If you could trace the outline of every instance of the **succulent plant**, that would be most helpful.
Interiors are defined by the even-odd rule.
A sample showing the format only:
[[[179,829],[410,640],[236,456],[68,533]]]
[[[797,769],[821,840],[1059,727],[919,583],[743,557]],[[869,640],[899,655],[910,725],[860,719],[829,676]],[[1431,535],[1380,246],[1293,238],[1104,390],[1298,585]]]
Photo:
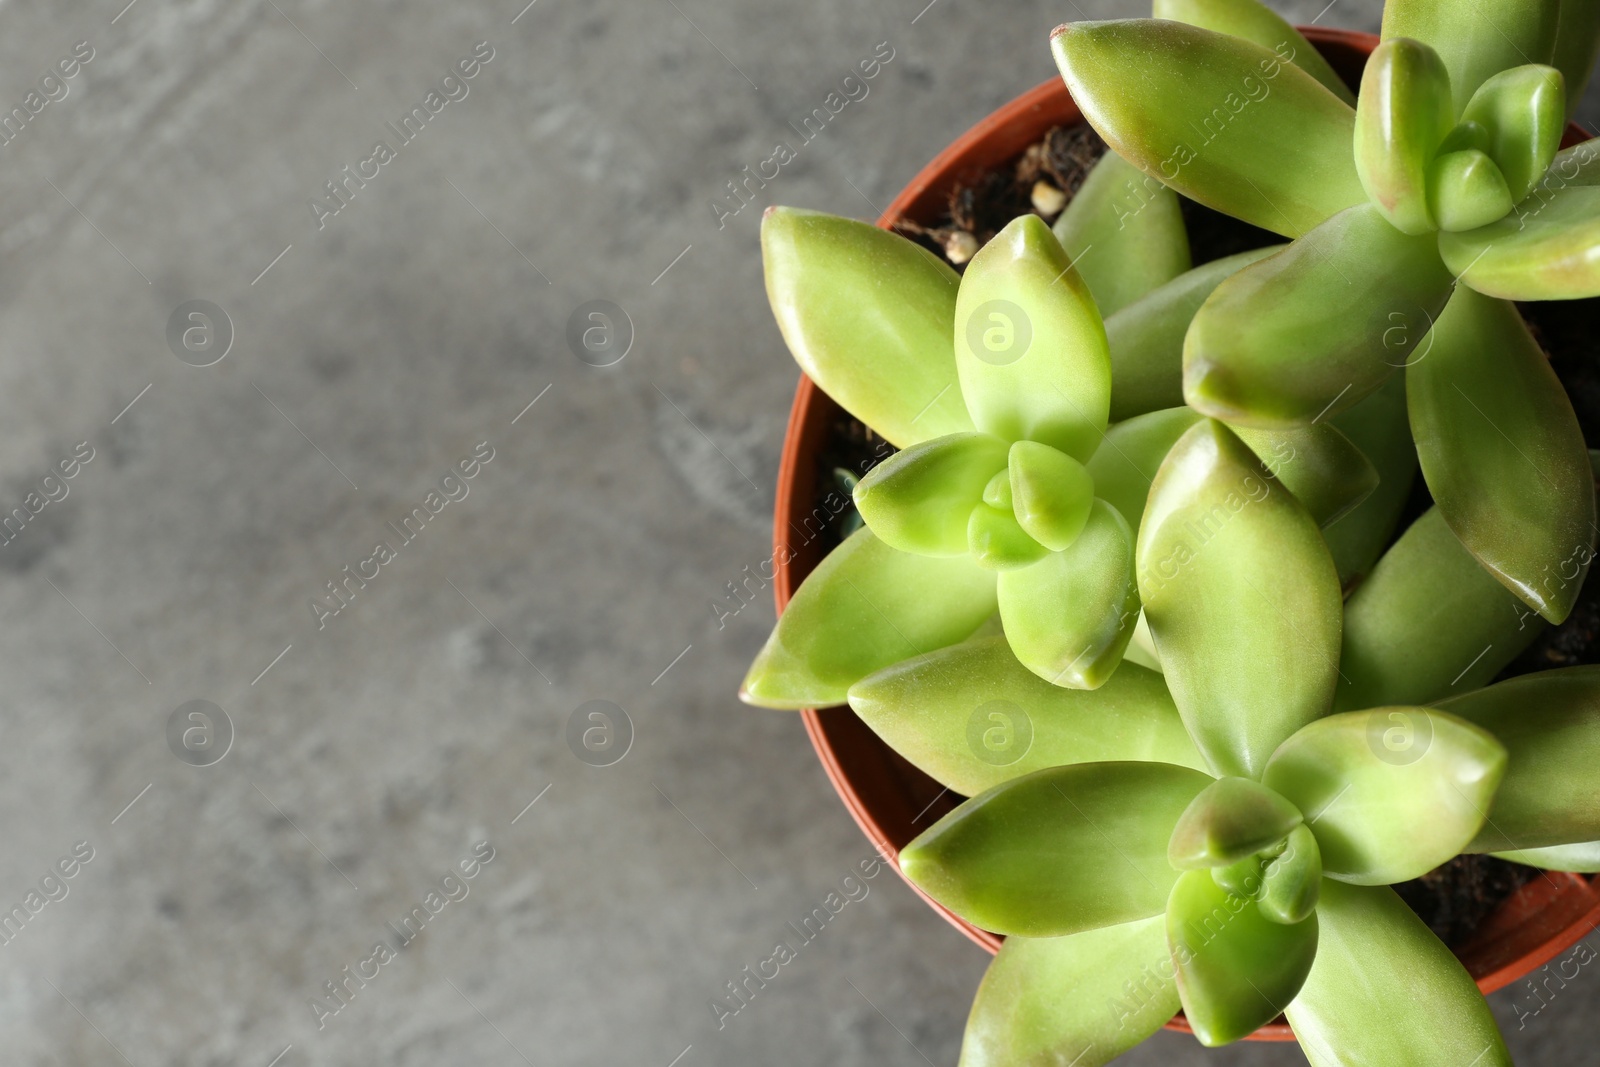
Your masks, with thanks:
[[[1170,348],[1202,293],[1261,254],[1249,253],[1170,277],[1189,253],[1151,265],[1149,226],[1099,238],[1100,281],[1131,301],[1114,348],[1087,284],[1049,227],[1036,215],[1019,216],[977,254],[962,277],[906,238],[835,216],[778,207],[762,223],[769,296],[788,343],[804,369],[841,404],[902,449],[862,478],[852,494],[867,531],[854,534],[805,584],[745,680],[746,699],[773,707],[806,707],[842,702],[850,684],[876,669],[963,638],[996,612],[1017,659],[1041,677],[1066,688],[1095,689],[1116,669],[1135,633],[1141,608],[1135,574],[1135,537],[1151,479],[1170,445],[1200,417],[1183,406],[1147,412],[1107,427],[1120,365],[1148,378],[1130,388],[1161,389],[1143,353]],[[1380,476],[1359,449],[1331,423],[1312,427],[1239,431],[1324,523],[1334,521],[1375,489]],[[1073,214],[1057,223],[1074,241]]]
[[[1561,622],[1570,611],[1595,548],[1596,513],[1586,449],[1570,403],[1511,301],[1600,296],[1600,140],[1559,151],[1566,115],[1594,61],[1597,16],[1592,5],[1533,0],[1462,4],[1441,0],[1391,0],[1355,106],[1305,39],[1253,0],[1156,0],[1156,19],[1074,24],[1058,29],[1052,43],[1062,74],[1089,122],[1121,156],[1185,196],[1294,240],[1288,247],[1231,275],[1208,296],[1187,329],[1183,349],[1183,395],[1192,408],[1240,427],[1313,426],[1355,404],[1403,369],[1410,420],[1424,478],[1448,526],[1487,570],[1548,621]]]
[[[1600,871],[1600,667],[1577,667],[1492,682],[1542,631],[1571,612],[1596,550],[1595,462],[1567,397],[1513,301],[1600,296],[1600,140],[1558,151],[1567,114],[1600,43],[1600,2],[1392,0],[1358,97],[1299,33],[1255,0],[1155,0],[1156,19],[1065,26],[1052,38],[1058,64],[1087,120],[1111,147],[1051,227],[1034,214],[1013,221],[955,270],[899,234],[819,213],[774,208],[761,231],[769,298],[791,353],[823,391],[899,449],[851,488],[863,522],[802,583],[749,672],[742,696],[785,709],[845,703],[893,749],[966,801],[901,852],[904,873],[957,916],[1007,938],[976,995],[962,1065],[1105,1064],[1183,1011],[1204,1044],[1234,1042],[1285,1012],[1314,1067],[1510,1063],[1504,1043],[1467,970],[1390,888],[1469,852],[1556,870]],[[1290,242],[1194,266],[1177,194],[1288,238]],[[1394,536],[1419,469],[1435,504]]]
[[[1391,548],[1368,585],[1390,610],[1342,617],[1336,571],[1311,515],[1221,422],[1202,420],[1174,445],[1153,485],[1139,544],[1142,561],[1188,547],[1169,577],[1139,571],[1166,680],[1126,664],[1096,693],[1071,693],[1034,682],[994,638],[974,640],[877,673],[851,688],[851,706],[884,737],[943,783],[972,797],[901,852],[902,870],[933,898],[974,925],[1008,936],[979,991],[967,1031],[962,1064],[1105,1063],[1161,1026],[1180,1005],[1203,1044],[1237,1041],[1285,1011],[1312,1064],[1509,1064],[1493,1019],[1465,969],[1387,886],[1425,874],[1462,851],[1508,853],[1534,864],[1592,862],[1600,815],[1591,772],[1600,753],[1600,667],[1552,671],[1477,689],[1457,685],[1478,631],[1436,644],[1403,637],[1393,655],[1418,669],[1400,673],[1353,654],[1396,624],[1416,628],[1435,605],[1415,594],[1466,586],[1471,607],[1500,623],[1494,639],[1516,646],[1509,592],[1487,577],[1431,511]],[[1002,701],[1029,743],[997,762],[961,730],[979,700]],[[1257,500],[1242,493],[1252,479],[1267,489]],[[1391,557],[1408,584],[1396,597]],[[1389,1010],[1400,991],[1415,1010]],[[1195,516],[1227,515],[1203,530]],[[1359,709],[1329,713],[1341,697]]]

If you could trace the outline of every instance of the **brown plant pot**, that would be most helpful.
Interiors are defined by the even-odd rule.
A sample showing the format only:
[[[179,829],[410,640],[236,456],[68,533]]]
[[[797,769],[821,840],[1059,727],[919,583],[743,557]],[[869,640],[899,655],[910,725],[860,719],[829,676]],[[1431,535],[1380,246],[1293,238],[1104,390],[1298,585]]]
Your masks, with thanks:
[[[891,857],[959,803],[959,799],[891,749],[846,706],[802,711],[808,734],[833,785],[858,825],[881,854]],[[1492,913],[1457,954],[1484,994],[1502,988],[1550,961],[1600,924],[1600,877],[1551,873],[1530,881]],[[955,184],[970,184],[1013,161],[1054,126],[1074,126],[1084,121],[1061,78],[1052,79],[1006,104],[966,132],[924,167],[891,203],[876,224],[886,229],[902,217],[927,226],[937,225]],[[791,411],[778,479],[774,521],[775,601],[780,614],[804,578],[816,567],[825,552],[814,537],[794,537],[814,508],[818,454],[841,409],[808,378],[802,374]],[[1372,34],[1302,26],[1300,30],[1351,84],[1358,84],[1360,72],[1379,38]],[[908,881],[912,888],[950,923],[992,954],[1004,939],[956,916]],[[1252,1034],[1250,1040],[1293,1041],[1292,1029],[1281,1019]],[[1590,137],[1581,127],[1569,124],[1563,148]],[[1165,1028],[1191,1032],[1181,1012]]]

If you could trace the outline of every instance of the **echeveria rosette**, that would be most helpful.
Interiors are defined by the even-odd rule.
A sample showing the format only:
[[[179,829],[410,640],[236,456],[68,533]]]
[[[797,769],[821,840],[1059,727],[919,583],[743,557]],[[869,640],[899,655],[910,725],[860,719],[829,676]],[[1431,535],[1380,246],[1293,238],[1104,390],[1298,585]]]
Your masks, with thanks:
[[[1021,663],[1056,685],[1096,689],[1119,664],[1139,613],[1133,562],[1133,531],[1126,516],[1097,496],[1096,479],[1087,466],[1106,436],[1112,381],[1104,327],[1093,298],[1059,242],[1040,218],[1028,214],[1012,222],[972,258],[959,287],[955,320],[955,361],[961,391],[976,431],[929,440],[892,456],[861,480],[854,494],[865,525],[891,546],[914,554],[969,557],[996,573],[999,609],[1007,638]]]
[[[1134,529],[1151,476],[1181,427],[1158,415],[1132,419],[1107,430],[1113,374],[1103,324],[1093,297],[1048,226],[1032,214],[1014,221],[971,260],[963,277],[905,238],[851,220],[776,208],[762,226],[769,296],[785,338],[803,369],[837,401],[902,449],[857,482],[853,496],[865,525],[804,582],[747,676],[743,695],[754,704],[794,708],[843,703],[851,684],[885,667],[957,643],[998,611],[1014,652],[1028,669],[1055,684],[1085,689],[1102,685],[1119,663],[1140,614],[1133,572]],[[1187,265],[1187,245],[1162,262],[1116,237],[1095,253],[1124,298],[1133,299]],[[1110,461],[1098,457],[1108,439],[1119,454]]]
[[[1600,294],[1600,141],[1557,152],[1571,98],[1593,64],[1598,14],[1577,4],[1568,18],[1553,0],[1495,0],[1465,8],[1446,0],[1391,0],[1385,11],[1384,40],[1368,61],[1355,108],[1327,83],[1305,40],[1253,0],[1161,0],[1156,11],[1166,19],[1074,24],[1058,30],[1053,43],[1062,74],[1089,122],[1129,162],[1192,199],[1297,240],[1223,280],[1197,310],[1184,338],[1183,393],[1192,408],[1235,425],[1280,428],[1337,418],[1403,368],[1425,478],[1447,524],[1490,573],[1546,619],[1560,623],[1570,611],[1595,546],[1595,504],[1576,416],[1508,300],[1568,299]],[[1545,525],[1537,537],[1516,537],[1529,515]]]
[[[1465,849],[1545,846],[1593,839],[1600,824],[1600,804],[1576,800],[1586,748],[1561,761],[1562,787],[1542,801],[1533,769],[1560,743],[1532,726],[1503,745],[1493,732],[1519,703],[1551,693],[1573,721],[1567,743],[1600,744],[1600,682],[1560,672],[1535,693],[1493,687],[1448,710],[1397,704],[1328,715],[1338,673],[1340,598],[1336,571],[1309,512],[1226,426],[1209,419],[1192,426],[1169,452],[1153,484],[1140,536],[1141,583],[1151,585],[1145,608],[1174,700],[1206,769],[1160,761],[1082,762],[1019,773],[982,791],[912,843],[900,856],[904,871],[936,900],[970,922],[1008,937],[975,1001],[961,1062],[968,1067],[1020,1063],[1105,1064],[1161,1026],[1176,1000],[1203,1043],[1239,1040],[1286,1010],[1307,1035],[1307,1053],[1318,1064],[1381,1047],[1393,1062],[1510,1063],[1488,1011],[1460,964],[1386,886],[1427,872]],[[907,693],[904,678],[862,683],[907,711],[899,730],[916,732],[909,712],[938,685],[930,662]],[[1384,1000],[1393,974],[1417,976],[1429,1017],[1391,1024]],[[1530,826],[1561,803],[1576,811],[1544,836],[1502,839],[1491,826]],[[1503,811],[1495,794],[1508,773],[1517,786]],[[1359,964],[1364,950],[1381,972],[1368,977]],[[1209,622],[1182,609],[1207,606]]]

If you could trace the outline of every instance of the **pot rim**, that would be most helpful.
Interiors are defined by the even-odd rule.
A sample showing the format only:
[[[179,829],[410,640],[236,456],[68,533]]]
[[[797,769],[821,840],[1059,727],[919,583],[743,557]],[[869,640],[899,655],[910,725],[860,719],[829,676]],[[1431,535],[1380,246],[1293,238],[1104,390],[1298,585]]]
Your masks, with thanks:
[[[1458,957],[1467,965],[1485,995],[1506,986],[1546,964],[1600,925],[1600,878],[1545,871],[1497,908]],[[940,152],[896,196],[875,224],[884,230],[903,217],[930,219],[953,183],[973,179],[1014,158],[1053,125],[1074,125],[1084,119],[1058,76],[1027,91],[982,119]],[[815,566],[813,541],[791,537],[812,507],[814,458],[836,405],[802,372],[787,425],[775,499],[773,544],[776,573],[773,585],[777,613],[781,614],[805,575]],[[863,796],[833,734],[840,715],[855,719],[849,708],[805,709],[801,713],[809,738],[836,793],[877,852],[930,907],[990,954],[997,952],[1004,938],[966,922],[929,896],[899,869],[898,852],[872,802]],[[1313,45],[1343,47],[1369,54],[1379,41],[1377,34],[1302,25],[1298,29]],[[1245,1040],[1294,1041],[1292,1028],[1280,1019],[1261,1028]],[[1569,123],[1563,148],[1590,136],[1581,127]],[[1164,1028],[1192,1033],[1181,1011]],[[944,790],[912,820],[913,824],[946,794]]]

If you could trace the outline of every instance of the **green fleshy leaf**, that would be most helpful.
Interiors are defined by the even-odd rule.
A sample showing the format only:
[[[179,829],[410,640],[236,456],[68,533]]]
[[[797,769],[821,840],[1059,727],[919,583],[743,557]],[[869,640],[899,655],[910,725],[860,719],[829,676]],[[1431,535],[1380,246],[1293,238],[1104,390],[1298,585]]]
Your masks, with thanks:
[[[1208,419],[1189,430],[1168,455],[1152,488],[1138,542],[1139,591],[1170,689],[1198,747],[1218,774],[1257,777],[1271,752],[1294,731],[1327,711],[1334,689],[1342,611],[1337,574],[1314,520],[1224,425]]]
[[[1438,1067],[1445,1064],[1478,1067],[1513,1067],[1490,1009],[1461,963],[1390,888],[1353,886],[1331,880],[1323,882],[1317,912],[1321,930],[1316,959],[1298,996],[1285,1011],[1311,1067]]]
[[[1008,781],[962,804],[901,851],[900,864],[907,876],[934,900],[980,928],[1008,935],[1056,937],[1159,915],[1178,876],[1166,861],[1167,840],[1180,813],[1212,779],[1202,772],[1166,764],[1120,762],[1082,764],[1048,769]]]
[[[1579,299],[1600,295],[1600,185],[1591,184],[1595,169],[1578,162],[1580,154],[1558,159],[1540,185],[1505,218],[1472,231],[1440,234],[1439,248],[1446,264],[1465,284],[1483,294],[1509,300]],[[1591,161],[1597,153],[1590,141],[1572,151],[1588,151]],[[1573,180],[1562,177],[1563,168],[1575,172]]]
[[[1095,489],[1093,478],[1081,463],[1062,452],[1037,442],[1019,441],[1011,447],[1008,466],[1010,493],[1015,516],[1020,526],[1035,540],[1052,551],[1061,551],[1070,546],[1083,530],[1093,505]]]
[[[1374,393],[1329,421],[1348,437],[1372,463],[1379,476],[1378,487],[1349,513],[1322,528],[1344,588],[1367,574],[1389,543],[1408,499],[1418,464],[1408,417],[1404,375],[1396,374]]]
[[[1232,428],[1238,437],[1255,452],[1265,466],[1307,509],[1319,526],[1327,526],[1348,513],[1377,488],[1379,472],[1348,437],[1329,422],[1310,426],[1275,429]]]
[[[1364,885],[1390,884],[1421,876],[1460,853],[1483,825],[1507,762],[1506,748],[1487,731],[1450,714],[1419,707],[1385,707],[1330,716],[1309,724],[1280,746],[1268,763],[1262,781],[1298,807],[1316,838],[1327,877]]]
[[[1426,44],[1406,38],[1384,40],[1370,56],[1363,75],[1361,96],[1356,109],[1355,164],[1370,200],[1399,231],[1414,235],[1433,231],[1437,226],[1427,201],[1427,166],[1454,121],[1449,76],[1439,55]]]
[[[1481,567],[1450,530],[1437,508],[1430,509],[1405,531],[1346,602],[1340,680],[1335,699],[1335,710],[1355,710],[1387,704],[1423,704],[1485,685],[1537,637],[1546,625]]]
[[[1262,891],[1262,882],[1265,866],[1271,858],[1262,852],[1258,852],[1233,863],[1218,867],[1210,868],[1210,872],[1217,885],[1235,896],[1253,897]]]
[[[1505,181],[1513,204],[1523,199],[1546,172],[1558,150],[1564,132],[1566,96],[1562,72],[1551,66],[1528,64],[1499,72],[1484,82],[1473,95],[1463,114],[1463,120],[1479,123],[1488,130],[1492,141],[1489,151]]]
[[[1277,53],[1304,70],[1347,104],[1355,105],[1356,97],[1328,62],[1292,25],[1258,0],[1155,0],[1152,11],[1155,18],[1172,20],[1245,39]]]
[[[1545,848],[1492,853],[1498,858],[1547,870],[1562,872],[1591,873],[1600,872],[1600,840],[1567,845],[1550,846]]]
[[[1104,500],[1095,499],[1082,532],[1065,551],[1051,553],[1030,567],[1002,572],[998,584],[998,601],[1007,636],[1020,662],[1050,683],[1076,689],[1096,689],[1115,671],[1132,636],[1141,606],[1134,574],[1134,535],[1124,518]]]
[[[1029,440],[1044,443],[1085,461],[1094,451],[1106,426],[1111,382],[1104,326],[1086,285],[1042,219],[1029,213],[1012,221],[970,261],[961,283],[955,314],[955,350],[962,392],[977,426],[1008,441]]]
[[[1110,418],[1118,423],[1146,413],[1183,406],[1182,373],[1183,341],[1189,325],[1200,306],[1221,281],[1242,268],[1286,247],[1279,245],[1244,252],[1195,267],[1105,319],[1112,374]]]
[[[1566,113],[1569,118],[1580,102],[1593,70],[1597,52],[1600,48],[1600,3],[1595,0],[1560,0],[1557,39],[1550,63],[1562,72],[1567,100]]]
[[[1596,789],[1595,767],[1600,766],[1600,667],[1582,666],[1517,677],[1441,703],[1438,707],[1482,727],[1504,744],[1510,755],[1507,772],[1489,812],[1489,820],[1471,844],[1471,851],[1505,851],[1582,843],[1600,839],[1600,795]]]
[[[895,551],[863,527],[830,553],[799,587],[746,676],[739,696],[754,705],[783,709],[826,707],[844,703],[849,687],[867,675],[899,661],[962,641],[984,623],[997,608],[994,576],[965,557],[933,558]]]
[[[1489,154],[1493,146],[1493,139],[1488,129],[1477,121],[1463,121],[1456,124],[1449,132],[1434,154],[1438,155],[1470,149]]]
[[[1102,1067],[1161,1028],[1176,1012],[1180,1002],[1166,957],[1165,919],[1156,917],[1057,938],[1008,937],[985,974],[968,1019],[959,1064],[964,1067]]]
[[[1440,229],[1448,233],[1474,230],[1504,217],[1512,208],[1515,202],[1504,176],[1490,156],[1474,148],[1441,155],[1430,163],[1427,179],[1429,203]]]
[[[1102,316],[1109,316],[1188,270],[1191,265],[1188,237],[1176,193],[1109,150],[1094,166],[1053,227],[1054,234],[1090,289]]]
[[[1406,370],[1408,402],[1422,470],[1440,512],[1462,543],[1496,579],[1552,623],[1561,623],[1572,609],[1594,554],[1596,527],[1594,482],[1584,435],[1565,390],[1515,307],[1462,287],[1455,293],[1432,333],[1429,350]]]
[[[910,240],[854,220],[792,208],[772,208],[763,219],[761,239],[768,298],[783,337],[803,372],[843,407],[899,447],[974,428],[960,397],[952,340],[959,276],[940,259]]]
[[[1481,84],[1499,72],[1521,64],[1547,62],[1555,45],[1559,5],[1549,0],[1484,0],[1467,6],[1450,0],[1388,0],[1383,9],[1382,36],[1385,40],[1402,37],[1421,41],[1438,52],[1448,72],[1454,100],[1454,112],[1459,114]]]
[[[1272,790],[1250,779],[1224,776],[1213,783],[1197,796],[1179,819],[1169,843],[1168,860],[1178,869],[1226,867],[1283,840],[1303,820],[1300,811]]]
[[[1432,235],[1408,236],[1393,228],[1375,206],[1364,204],[1339,213],[1282,252],[1242,270],[1220,284],[1193,319],[1185,341],[1184,391],[1190,405],[1205,413],[1241,425],[1276,427],[1320,421],[1355,404],[1401,367],[1445,304],[1453,284]]]
[[[1051,42],[1057,63],[1087,121],[1121,156],[1189,198],[1260,227],[1296,238],[1345,208],[1366,201],[1351,156],[1355,111],[1282,55],[1242,39],[1175,22],[1147,19],[1077,23],[1057,28]]]
[[[1136,535],[1143,516],[1151,484],[1170,449],[1202,417],[1187,407],[1176,407],[1137,416],[1116,424],[1109,429],[1104,443],[1087,465],[1099,496],[1113,506],[1129,523]]]
[[[888,667],[851,686],[848,700],[858,716],[894,749],[947,788],[969,797],[1011,779],[1053,766],[1101,761],[1140,760],[1204,769],[1202,764],[1159,674],[1125,663],[1097,690],[1090,692],[1051,685],[1022,666],[1002,637],[966,642]]]
[[[1179,878],[1167,907],[1167,930],[1182,1006],[1198,1041],[1211,1048],[1242,1039],[1276,1018],[1298,993],[1311,968],[1317,951],[1318,923],[1314,916],[1291,926],[1268,920],[1248,898],[1232,895],[1217,885],[1207,870],[1191,870]]]
[[[985,486],[996,473],[1006,468],[1007,443],[985,433],[954,434],[919,443],[899,452],[878,465],[857,483],[852,497],[863,520],[884,543],[900,551],[937,556],[965,554],[968,548],[968,515],[982,499]]]
[[[971,510],[967,527],[968,547],[974,561],[984,568],[995,571],[1003,571],[1029,567],[1048,555],[1048,550],[1027,534],[1017,521],[1013,513],[997,509],[985,503],[980,503]]]
[[[1294,829],[1288,836],[1285,849],[1266,866],[1259,890],[1258,905],[1264,917],[1277,923],[1292,924],[1302,922],[1311,916],[1319,898],[1323,872],[1320,852],[1313,832],[1303,824]]]

